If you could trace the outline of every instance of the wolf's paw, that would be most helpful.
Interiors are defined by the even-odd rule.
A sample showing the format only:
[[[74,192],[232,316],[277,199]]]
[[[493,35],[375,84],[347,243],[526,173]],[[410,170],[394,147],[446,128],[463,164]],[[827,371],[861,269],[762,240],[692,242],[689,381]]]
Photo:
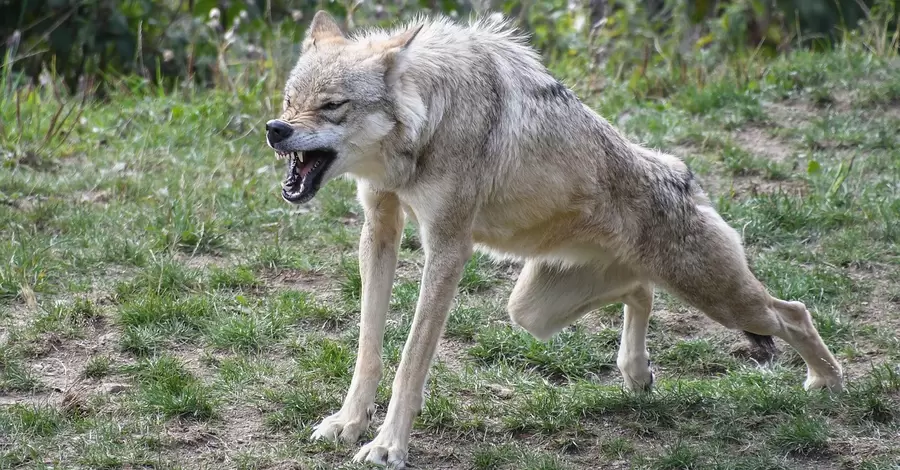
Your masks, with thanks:
[[[839,393],[843,391],[844,387],[842,374],[836,374],[828,376],[824,376],[809,374],[804,384],[804,389],[809,390],[816,390],[823,389],[833,393]]]
[[[335,441],[340,440],[346,443],[355,443],[367,428],[370,418],[374,411],[373,407],[366,412],[353,415],[342,410],[326,418],[319,424],[314,429],[310,439],[313,440],[322,439]]]
[[[625,388],[631,392],[644,393],[651,391],[655,381],[655,377],[651,367],[651,361],[642,359],[638,361],[621,361],[618,365],[624,381]]]
[[[366,462],[395,469],[404,469],[406,464],[407,452],[406,446],[403,446],[396,442],[390,442],[390,439],[382,439],[380,433],[373,441],[363,446],[353,459],[354,462]]]

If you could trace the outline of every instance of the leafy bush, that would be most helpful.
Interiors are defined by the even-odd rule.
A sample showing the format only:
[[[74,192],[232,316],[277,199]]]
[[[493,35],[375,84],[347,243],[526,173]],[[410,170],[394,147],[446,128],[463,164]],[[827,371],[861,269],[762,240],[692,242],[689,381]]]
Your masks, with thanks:
[[[552,62],[564,58],[607,67],[616,75],[628,74],[644,80],[648,66],[661,64],[684,75],[699,65],[704,68],[758,54],[775,55],[795,44],[805,47],[828,47],[857,27],[861,19],[877,19],[877,28],[863,28],[868,48],[882,51],[897,50],[898,0],[868,0],[837,2],[829,0],[731,0],[713,1],[656,0],[645,2],[634,0],[548,0],[533,2],[478,0],[425,0],[377,3],[348,0],[336,2],[296,2],[288,0],[26,0],[0,3],[0,51],[5,59],[5,83],[44,82],[55,72],[71,92],[109,83],[111,77],[135,75],[146,81],[171,85],[187,82],[230,88],[255,85],[268,79],[274,85],[296,56],[299,39],[316,9],[324,7],[348,27],[383,25],[421,13],[438,12],[462,18],[476,12],[494,11],[506,14],[531,35],[531,40]],[[684,64],[689,49],[703,49],[708,63]],[[672,84],[651,81],[652,87],[665,92]]]

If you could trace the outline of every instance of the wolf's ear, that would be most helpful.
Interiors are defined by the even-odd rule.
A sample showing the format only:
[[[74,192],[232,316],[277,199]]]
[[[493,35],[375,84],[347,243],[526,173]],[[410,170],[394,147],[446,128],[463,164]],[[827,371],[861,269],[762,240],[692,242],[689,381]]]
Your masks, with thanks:
[[[398,52],[406,49],[425,25],[421,24],[408,30],[389,39],[383,43],[384,50]]]
[[[376,47],[381,50],[379,56],[388,70],[398,73],[397,66],[400,61],[400,57],[410,44],[420,32],[424,25],[418,25],[406,31],[381,42]]]
[[[317,41],[336,40],[341,40],[345,39],[344,34],[337,23],[331,15],[324,10],[319,10],[314,16],[306,33],[306,36],[302,44],[302,49],[304,52],[314,45]]]

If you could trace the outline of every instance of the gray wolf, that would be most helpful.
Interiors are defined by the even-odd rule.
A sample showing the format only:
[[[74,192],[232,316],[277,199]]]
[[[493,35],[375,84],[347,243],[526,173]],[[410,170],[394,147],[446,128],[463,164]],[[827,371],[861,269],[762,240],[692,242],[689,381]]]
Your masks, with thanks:
[[[739,235],[721,218],[685,163],[680,158],[634,144],[549,74],[527,40],[502,20],[474,19],[464,25],[442,18],[420,18],[389,31],[379,29],[346,34],[327,13],[316,13],[284,89],[282,115],[267,122],[266,142],[288,164],[281,197],[297,205],[311,200],[322,185],[339,176],[354,178],[365,216],[358,248],[362,282],[360,332],[355,370],[342,408],[316,425],[312,437],[356,442],[373,416],[375,391],[382,375],[382,341],[405,217],[417,225],[425,254],[424,270],[414,318],[395,377],[385,419],[375,438],[360,449],[353,459],[400,467],[406,463],[411,427],[423,403],[423,387],[466,262],[476,249],[525,263],[507,305],[512,321],[543,341],[591,311],[610,303],[624,303],[624,323],[617,363],[628,390],[648,391],[654,380],[645,340],[655,287],[663,288],[726,327],[743,331],[760,346],[773,347],[775,335],[797,350],[808,366],[805,388],[843,389],[842,368],[820,338],[803,303],[773,298],[749,270]]]

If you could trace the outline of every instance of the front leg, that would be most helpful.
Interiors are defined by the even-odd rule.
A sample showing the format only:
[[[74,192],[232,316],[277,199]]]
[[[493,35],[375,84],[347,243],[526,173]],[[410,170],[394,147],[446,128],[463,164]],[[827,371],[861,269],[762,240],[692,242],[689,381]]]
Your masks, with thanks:
[[[392,394],[384,422],[374,440],[362,447],[353,459],[358,462],[365,461],[400,468],[404,467],[407,455],[409,437],[414,420],[423,403],[423,387],[441,335],[466,262],[472,254],[472,243],[470,234],[462,230],[451,233],[443,232],[438,233],[425,229],[423,239],[426,257],[418,302],[414,318],[392,386]]]
[[[365,219],[362,229],[359,248],[359,262],[362,285],[360,330],[356,365],[349,389],[340,411],[324,419],[313,431],[311,439],[340,439],[349,443],[356,442],[366,429],[374,411],[374,399],[383,368],[382,358],[383,338],[403,226],[403,214],[396,194],[377,192],[360,185],[359,193],[364,210]]]

